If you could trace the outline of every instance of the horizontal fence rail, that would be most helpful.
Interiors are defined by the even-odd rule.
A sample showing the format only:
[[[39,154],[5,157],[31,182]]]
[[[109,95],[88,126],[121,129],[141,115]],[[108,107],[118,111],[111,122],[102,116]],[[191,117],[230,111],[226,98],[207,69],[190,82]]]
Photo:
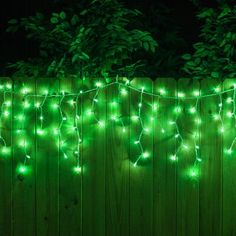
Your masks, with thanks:
[[[159,78],[153,81],[148,78],[136,78],[130,81],[125,78],[117,78],[108,84],[98,79],[52,79],[45,80],[25,78],[12,79],[8,78],[0,78],[0,182],[1,189],[0,202],[0,235],[97,235],[165,235],[236,235],[236,217],[234,213],[236,200],[236,185],[233,174],[236,170],[236,79],[230,79],[222,82],[208,79],[199,81],[184,78],[177,81],[172,78]]]

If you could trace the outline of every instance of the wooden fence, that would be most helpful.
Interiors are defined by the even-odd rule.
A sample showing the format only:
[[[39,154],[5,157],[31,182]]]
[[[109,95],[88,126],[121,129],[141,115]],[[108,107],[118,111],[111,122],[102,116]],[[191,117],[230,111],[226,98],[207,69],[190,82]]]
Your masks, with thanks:
[[[118,80],[111,85],[96,83],[92,80],[81,80],[69,78],[65,80],[18,79],[0,78],[0,87],[1,124],[0,131],[0,236],[75,236],[170,236],[174,235],[185,236],[216,236],[220,235],[229,236],[236,235],[236,153],[234,144],[236,133],[236,115],[235,111],[236,93],[236,80],[227,80],[221,83],[213,80],[204,80],[200,83],[189,79],[160,78],[155,81],[145,78],[133,80],[125,85],[124,79]]]

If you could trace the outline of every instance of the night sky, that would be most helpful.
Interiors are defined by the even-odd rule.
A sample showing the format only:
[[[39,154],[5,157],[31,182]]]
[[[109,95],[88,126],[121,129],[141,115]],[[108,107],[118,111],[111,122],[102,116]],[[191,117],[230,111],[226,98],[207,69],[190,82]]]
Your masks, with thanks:
[[[15,35],[4,32],[6,28],[8,20],[12,18],[18,18],[33,15],[37,12],[51,12],[55,7],[55,1],[43,0],[25,0],[17,1],[9,0],[4,2],[4,6],[0,6],[0,20],[1,24],[0,39],[0,62],[2,66],[4,62],[17,60],[26,58],[32,56],[36,55],[36,46],[31,43],[26,41],[23,34],[19,33],[15,34]],[[180,0],[176,1],[172,0],[164,0],[160,1],[156,0],[125,0],[127,1],[122,1],[127,7],[132,8],[136,8],[140,10],[145,14],[148,15],[150,9],[155,8],[158,4],[163,3],[172,10],[170,16],[179,27],[180,29],[180,35],[191,45],[196,41],[200,26],[195,17],[197,10],[197,8],[192,4],[190,0]],[[71,2],[69,1],[65,1],[66,3]],[[155,21],[153,24],[155,25]]]

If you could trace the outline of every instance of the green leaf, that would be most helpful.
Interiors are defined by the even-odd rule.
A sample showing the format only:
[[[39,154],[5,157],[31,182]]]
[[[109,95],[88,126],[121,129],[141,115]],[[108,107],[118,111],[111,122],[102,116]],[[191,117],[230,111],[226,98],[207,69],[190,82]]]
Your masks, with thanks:
[[[185,60],[190,60],[191,58],[191,54],[184,54],[183,56],[182,54],[182,58]]]
[[[212,72],[211,75],[211,77],[215,78],[219,78],[220,76],[219,72]]]
[[[11,19],[7,22],[10,24],[15,24],[19,22],[15,19]]]
[[[148,42],[144,42],[143,45],[144,48],[147,52],[149,50],[149,46]]]
[[[55,17],[53,17],[50,19],[51,23],[55,24],[58,23],[58,19]]]
[[[67,18],[66,17],[66,14],[63,10],[60,14],[60,18],[63,19]]]

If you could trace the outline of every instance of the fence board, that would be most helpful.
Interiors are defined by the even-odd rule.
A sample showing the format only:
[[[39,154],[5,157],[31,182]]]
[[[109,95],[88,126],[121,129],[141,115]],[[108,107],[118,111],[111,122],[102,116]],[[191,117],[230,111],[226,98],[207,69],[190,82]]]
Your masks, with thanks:
[[[176,141],[173,137],[173,127],[169,125],[169,121],[173,120],[173,108],[175,104],[175,101],[168,99],[161,99],[155,98],[155,102],[157,105],[157,111],[154,117],[154,125],[155,129],[154,136],[154,161],[153,168],[154,193],[153,197],[154,201],[154,221],[153,225],[154,229],[154,235],[176,235],[176,163],[170,161],[170,156],[175,153],[175,143]],[[155,80],[154,88],[154,92],[160,94],[160,89],[165,89],[167,93],[166,95],[173,96],[175,93],[176,85],[176,81],[171,78],[159,78]],[[165,227],[167,223],[168,227]]]
[[[112,235],[117,236],[121,235],[128,236],[129,234],[129,169],[130,165],[128,153],[129,153],[129,145],[127,145],[129,134],[129,103],[127,104],[129,100],[129,95],[122,96],[119,92],[118,85],[114,85],[107,90],[107,122],[106,126],[107,132],[106,144],[108,156],[106,156],[106,236]]]
[[[236,182],[232,176],[235,172],[236,168],[236,150],[235,152],[236,145],[232,145],[234,140],[236,135],[236,128],[232,129],[236,124],[236,116],[229,116],[229,112],[234,114],[236,107],[234,102],[226,102],[230,97],[236,99],[236,94],[234,91],[223,96],[224,109],[223,113],[225,132],[223,139],[223,149],[224,153],[223,160],[223,235],[236,235],[236,226],[235,228],[236,217],[233,208],[236,204]],[[235,80],[229,79],[224,81],[223,87],[226,89],[233,88],[234,84],[235,84]],[[232,154],[228,152],[229,148],[230,150],[232,146]]]
[[[37,109],[36,119],[37,123],[37,132],[42,129],[44,133],[43,135],[37,135],[36,155],[36,159],[37,163],[36,166],[37,192],[36,190],[37,227],[36,229],[37,235],[47,236],[52,235],[58,235],[59,231],[59,213],[58,209],[59,193],[59,149],[58,151],[59,143],[59,139],[57,134],[55,137],[54,133],[55,129],[59,126],[59,113],[58,108],[54,108],[52,105],[59,102],[59,99],[47,98],[44,103],[45,96],[37,99],[37,103],[43,104],[43,113],[41,114],[40,109]],[[41,82],[39,78],[37,81],[37,94],[45,94],[46,90],[50,94],[54,94],[59,92],[59,81],[54,79],[50,79],[48,84]],[[40,116],[42,115],[44,117],[41,128],[41,121]],[[52,140],[51,141],[49,146],[48,140]]]
[[[60,200],[59,210],[60,218],[60,235],[65,235],[72,236],[77,235],[82,233],[81,220],[81,206],[82,202],[81,193],[81,173],[76,173],[74,169],[77,165],[76,161],[78,156],[77,151],[79,150],[77,145],[78,143],[77,131],[80,133],[81,129],[78,118],[76,116],[76,102],[78,107],[77,112],[81,105],[79,97],[75,96],[68,96],[63,100],[61,108],[66,119],[63,123],[62,130],[62,135],[61,140],[65,141],[65,149],[66,159],[61,151],[59,176]],[[81,84],[81,80],[75,82],[72,77],[69,81],[61,80],[60,83],[60,90],[65,92],[65,96],[68,93],[77,93]]]
[[[181,109],[177,123],[178,123],[181,135],[183,139],[181,146],[180,151],[178,155],[177,176],[177,235],[190,235],[194,236],[199,234],[198,230],[199,228],[199,201],[198,168],[200,168],[200,161],[196,161],[196,153],[195,144],[199,146],[199,136],[200,134],[199,125],[194,121],[198,118],[200,110],[200,102],[196,103],[196,100],[186,100],[179,98],[179,108]],[[178,93],[185,93],[185,96],[193,96],[194,92],[199,92],[200,88],[198,82],[188,79],[179,79],[178,82]],[[196,176],[192,176],[192,173],[196,173]],[[173,112],[178,113],[178,109]],[[195,108],[196,112],[192,109]],[[197,172],[190,172],[195,171]]]
[[[141,157],[135,167],[132,163],[130,170],[130,194],[131,192],[130,201],[130,235],[152,235],[153,228],[152,226],[153,220],[152,215],[153,217],[153,185],[152,181],[153,169],[152,156],[150,150],[152,151],[153,143],[152,133],[150,129],[150,137],[145,131],[140,141],[143,146],[143,152],[151,155],[146,158]],[[134,145],[134,142],[138,141],[140,136],[140,132],[142,132],[142,123],[145,128],[151,123],[145,118],[151,109],[152,100],[152,96],[138,93],[135,91],[131,91],[131,100],[130,104],[131,108],[131,115],[136,115],[141,117],[142,121],[138,119],[132,123],[131,130],[131,142],[130,157],[131,161],[135,164],[137,160],[142,153],[139,147],[139,144]],[[131,83],[132,86],[137,86],[137,88],[142,89],[142,87],[146,87],[144,91],[152,92],[152,81],[147,79],[145,81],[140,78],[135,78]],[[142,101],[142,104],[139,115],[139,105]]]
[[[200,235],[213,235],[217,236],[222,234],[222,139],[221,135],[219,131],[221,123],[220,125],[220,119],[214,120],[214,115],[219,113],[219,105],[220,101],[219,96],[215,96],[211,97],[205,98],[201,100],[201,114],[203,118],[203,122],[201,132],[201,154],[203,161],[201,172],[200,185],[200,190],[199,201],[200,199],[199,212],[200,215],[199,220],[199,229]],[[202,81],[201,86],[201,91],[211,92],[215,92],[212,90],[220,84],[216,81],[214,81],[211,79],[207,79]]]
[[[103,88],[101,90],[96,98],[95,97],[95,91],[89,94],[83,95],[84,102],[83,105],[83,135],[84,133],[83,142],[83,167],[82,169],[83,175],[83,234],[85,236],[90,235],[105,236],[105,171],[106,149],[106,129],[102,129],[100,128],[96,119],[99,117],[100,120],[106,121],[106,92]],[[94,103],[94,110],[92,107],[93,100],[95,98],[99,101]],[[95,83],[88,85],[89,89],[93,87]],[[89,108],[93,110],[95,114],[90,114]],[[86,80],[83,85],[87,86]]]
[[[18,91],[18,93],[14,95],[13,106],[13,116],[14,120],[13,127],[14,132],[13,141],[13,162],[15,173],[13,181],[13,235],[35,235],[35,163],[35,126],[34,99],[30,98],[26,98],[22,92],[22,88],[30,88],[33,93],[35,92],[35,85],[33,80],[22,78],[23,79],[18,78],[14,85],[14,91]],[[30,155],[30,160],[25,156]],[[26,165],[24,167],[24,161]]]
[[[5,100],[3,91],[6,83],[12,84],[11,78],[1,78],[0,85],[3,86],[1,90],[0,102],[1,110],[0,137],[2,137],[0,142],[2,149],[0,153],[0,174],[1,172],[0,181],[1,190],[0,199],[0,235],[11,235],[12,231],[12,192],[11,194],[12,188],[12,167],[13,161],[11,144],[12,146],[12,131],[11,133],[12,127],[12,92],[11,94],[12,89],[10,89],[10,93],[6,92],[5,95]],[[4,117],[4,112],[6,109],[10,111],[9,117]],[[8,107],[8,102],[10,103]]]

